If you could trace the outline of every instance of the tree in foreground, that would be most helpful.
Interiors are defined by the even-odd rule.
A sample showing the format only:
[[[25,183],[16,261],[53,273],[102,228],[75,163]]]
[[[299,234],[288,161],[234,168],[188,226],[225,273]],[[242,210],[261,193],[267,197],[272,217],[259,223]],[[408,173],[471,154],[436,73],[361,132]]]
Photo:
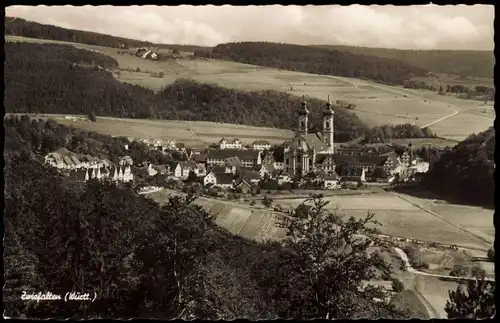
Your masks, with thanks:
[[[329,212],[325,209],[328,203],[323,200],[322,195],[312,195],[291,215],[278,224],[287,230],[287,236],[284,241],[284,246],[289,252],[282,266],[287,274],[285,278],[280,275],[282,296],[283,302],[280,317],[303,319],[324,318],[328,319],[374,317],[393,315],[392,318],[401,314],[385,301],[389,295],[381,288],[366,283],[377,278],[375,268],[383,268],[390,272],[390,267],[375,252],[370,256],[369,247],[387,247],[382,241],[372,236],[374,229],[368,227],[369,224],[378,224],[373,220],[374,214],[369,214],[364,218],[356,220],[352,217],[343,224],[338,225],[339,209]]]
[[[494,296],[495,288],[494,283],[484,280],[484,275],[480,274],[475,280],[469,280],[467,283],[465,289],[463,285],[459,285],[456,290],[449,291],[449,299],[446,304],[445,310],[449,319],[459,318],[478,319],[492,318],[495,313],[495,305]]]

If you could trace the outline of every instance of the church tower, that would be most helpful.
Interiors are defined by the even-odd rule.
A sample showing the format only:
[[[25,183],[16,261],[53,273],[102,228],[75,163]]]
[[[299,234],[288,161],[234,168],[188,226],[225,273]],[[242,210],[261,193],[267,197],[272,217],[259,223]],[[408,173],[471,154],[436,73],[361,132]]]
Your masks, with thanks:
[[[308,131],[308,119],[309,111],[307,108],[307,103],[305,100],[301,102],[301,105],[298,112],[298,133],[301,135],[306,135]]]
[[[323,112],[323,131],[322,131],[324,143],[327,148],[328,151],[332,153],[334,152],[334,123],[333,125],[334,117],[334,113],[332,109],[331,108],[332,105],[328,97],[328,102],[326,103],[325,108]]]

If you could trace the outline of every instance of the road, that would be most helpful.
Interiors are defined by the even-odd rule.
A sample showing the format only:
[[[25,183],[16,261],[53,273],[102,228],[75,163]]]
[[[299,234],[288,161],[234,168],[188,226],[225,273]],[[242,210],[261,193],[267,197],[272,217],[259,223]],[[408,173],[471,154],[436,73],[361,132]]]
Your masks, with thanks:
[[[420,127],[422,129],[430,126],[436,123],[440,122],[456,115],[457,113],[458,115],[458,111],[455,111],[455,112],[451,114],[444,117],[438,119],[432,122]]]
[[[428,273],[417,270],[411,266],[408,257],[404,251],[399,248],[394,247],[395,250],[404,263],[406,271],[416,275],[419,275],[433,277],[460,282],[464,280],[476,280],[475,278],[469,277],[457,277],[453,276]],[[416,281],[414,279],[411,289],[415,292],[422,302],[426,308],[430,318],[442,318],[446,319],[446,317],[440,317],[443,315],[439,315],[439,313],[420,291],[418,289],[416,285]],[[485,278],[485,280],[491,282],[495,282],[495,279],[489,278]]]

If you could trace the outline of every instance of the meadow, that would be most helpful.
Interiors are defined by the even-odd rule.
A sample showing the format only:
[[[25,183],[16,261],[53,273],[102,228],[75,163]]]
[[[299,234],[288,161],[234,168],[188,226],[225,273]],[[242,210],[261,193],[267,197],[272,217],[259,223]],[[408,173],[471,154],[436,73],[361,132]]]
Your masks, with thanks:
[[[457,282],[449,281],[443,281],[438,278],[427,276],[419,275],[415,277],[415,287],[426,299],[432,306],[436,311],[439,316],[438,318],[446,319],[447,315],[444,309],[449,298],[448,291],[456,289],[459,284]]]
[[[330,202],[326,208],[334,211],[338,205],[341,213],[346,221],[351,215],[357,219],[365,217],[369,211],[375,213],[375,218],[382,226],[376,226],[383,234],[405,238],[409,238],[452,245],[453,244],[464,247],[478,248],[486,250],[490,247],[486,242],[467,232],[462,231],[454,226],[391,194],[383,193],[370,195],[325,197],[324,199]],[[258,201],[255,207],[244,204],[202,197],[196,202],[203,206],[208,212],[217,215],[217,223],[233,233],[241,235],[247,238],[260,241],[269,239],[273,240],[282,238],[286,233],[275,225],[280,214],[263,208]],[[274,199],[274,205],[280,205],[286,208],[293,208],[302,203],[303,199]],[[161,203],[170,192],[165,190],[148,195],[155,200]]]
[[[274,69],[232,62],[216,60],[188,59],[161,61],[144,60],[133,56],[118,54],[119,49],[81,44],[67,43],[81,48],[99,51],[116,59],[119,64],[119,70],[113,71],[113,75],[120,81],[147,87],[157,91],[180,78],[187,78],[202,82],[214,83],[226,87],[249,91],[258,90],[273,90],[282,91],[295,95],[312,97],[325,100],[329,97],[331,101],[342,100],[356,104],[354,111],[362,121],[371,126],[386,124],[411,123],[422,126],[452,114],[457,110],[461,113],[430,126],[438,136],[454,140],[461,140],[471,133],[487,129],[494,122],[491,113],[485,116],[480,113],[467,113],[462,115],[461,111],[475,109],[482,103],[470,100],[463,100],[438,94],[427,90],[417,90],[385,85],[365,80],[350,78],[318,75]],[[6,41],[19,41],[65,43],[61,42],[10,36],[6,36]],[[162,72],[166,75],[161,79],[150,74]],[[484,107],[492,108],[490,104]]]
[[[216,143],[223,137],[239,138],[245,144],[251,144],[254,140],[265,139],[272,144],[280,144],[284,141],[292,138],[292,132],[287,130],[270,128],[258,127],[221,123],[198,121],[151,120],[141,119],[133,119],[106,117],[97,117],[96,122],[66,120],[63,116],[51,116],[59,123],[88,131],[92,131],[108,135],[130,137],[136,139],[158,139],[171,140],[184,143],[187,147],[194,148],[203,148],[212,143]]]

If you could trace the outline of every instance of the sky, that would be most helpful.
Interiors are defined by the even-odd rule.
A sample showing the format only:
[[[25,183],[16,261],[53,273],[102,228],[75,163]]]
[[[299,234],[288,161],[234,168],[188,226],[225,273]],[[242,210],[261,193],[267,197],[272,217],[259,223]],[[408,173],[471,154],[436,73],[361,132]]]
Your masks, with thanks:
[[[424,6],[364,6],[360,5],[344,6],[333,5],[323,6],[209,6],[183,6],[85,6],[81,7],[65,6],[11,6],[6,8],[6,15],[67,28],[91,31],[129,38],[167,44],[186,44],[206,46],[214,46],[221,43],[244,41],[263,41],[289,43],[305,45],[312,44],[324,44],[409,49],[493,50],[494,46],[493,34],[494,7],[490,5]]]

